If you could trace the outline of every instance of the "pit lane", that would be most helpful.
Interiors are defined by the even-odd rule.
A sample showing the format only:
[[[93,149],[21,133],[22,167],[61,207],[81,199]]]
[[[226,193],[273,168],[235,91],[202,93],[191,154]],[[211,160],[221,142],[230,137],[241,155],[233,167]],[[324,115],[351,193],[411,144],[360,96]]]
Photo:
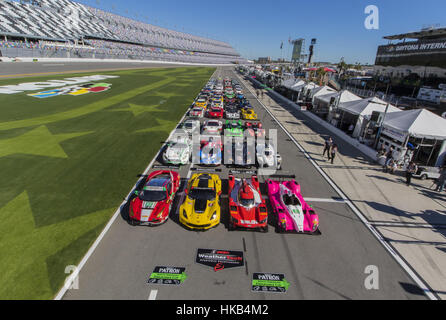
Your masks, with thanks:
[[[245,96],[249,99],[265,128],[278,130],[279,151],[282,156],[282,174],[294,174],[301,185],[304,197],[314,199],[311,203],[319,214],[322,236],[312,236],[274,233],[274,218],[270,215],[270,230],[267,234],[247,231],[228,231],[227,178],[230,170],[224,166],[219,167],[223,186],[221,223],[217,228],[204,232],[189,231],[179,224],[177,209],[184,195],[181,191],[177,196],[168,223],[155,228],[132,227],[124,219],[126,210],[115,221],[81,271],[79,277],[79,289],[67,291],[63,299],[140,299],[145,300],[157,290],[156,299],[206,300],[221,299],[411,299],[425,298],[419,292],[406,288],[417,288],[414,283],[378,242],[346,204],[338,200],[338,194],[314,167],[244,85],[240,83],[244,89]],[[195,263],[195,255],[198,248],[237,250],[245,253],[245,267],[225,270],[217,272]],[[291,284],[287,294],[251,293],[251,281],[253,272],[264,272],[283,273]],[[187,280],[180,286],[160,286],[147,284],[147,280],[154,267],[160,265],[186,267]],[[379,290],[367,290],[364,283],[368,275],[364,270],[371,265],[377,266],[379,271]],[[214,77],[237,79],[235,73],[229,68],[219,68]],[[184,183],[194,172],[189,165],[178,168]],[[158,157],[150,171],[158,170],[163,165]],[[262,184],[268,177],[259,176]]]

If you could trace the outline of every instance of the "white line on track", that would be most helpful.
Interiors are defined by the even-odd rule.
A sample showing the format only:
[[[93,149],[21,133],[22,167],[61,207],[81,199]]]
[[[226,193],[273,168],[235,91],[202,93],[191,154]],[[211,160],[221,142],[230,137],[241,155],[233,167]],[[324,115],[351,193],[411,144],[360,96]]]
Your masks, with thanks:
[[[258,98],[248,85],[244,84],[253,96],[263,107],[282,129],[316,169],[338,194],[362,222],[382,245],[420,288],[429,299],[434,300],[438,300],[437,296],[432,291],[397,252],[393,248],[388,242],[384,240],[380,233],[376,229],[364,216],[351,201],[311,157],[280,122]],[[242,83],[246,82],[234,71],[234,74],[239,78]]]
[[[65,66],[65,64],[43,64],[44,67],[48,67],[59,66]]]
[[[416,223],[404,222],[394,222],[391,221],[387,222],[370,222],[373,226],[378,227],[409,227],[418,228],[416,227],[423,228],[431,228],[442,229],[446,229],[446,224],[442,224],[438,225],[434,224]]]
[[[307,198],[306,196],[305,201],[310,202],[316,202],[333,203],[345,203],[345,200],[341,199],[325,198]]]
[[[157,294],[158,294],[158,290],[155,289],[150,291],[150,296],[149,294],[148,300],[156,300]]]
[[[97,247],[111,227],[117,218],[120,214],[121,207],[125,204],[132,192],[143,178],[142,176],[135,184],[129,192],[125,199],[118,208],[112,217],[104,228],[101,233],[89,249],[77,267],[76,272],[73,272],[70,276],[66,278],[64,286],[63,286],[53,300],[61,300],[64,296],[73,282],[74,282],[79,275],[80,272]],[[166,142],[158,152],[144,171],[143,175],[146,175],[151,169],[156,160],[159,156],[162,149],[166,146]],[[178,123],[182,123],[187,115],[189,108],[188,108],[184,115]],[[169,141],[176,129],[176,126],[171,132],[167,140],[165,141]]]

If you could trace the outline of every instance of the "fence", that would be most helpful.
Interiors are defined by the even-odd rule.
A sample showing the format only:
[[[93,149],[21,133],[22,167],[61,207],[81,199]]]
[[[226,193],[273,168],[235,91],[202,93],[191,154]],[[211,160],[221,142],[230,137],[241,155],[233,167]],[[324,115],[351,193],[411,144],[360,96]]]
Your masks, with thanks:
[[[14,58],[18,57],[27,58],[82,58],[105,59],[110,59],[141,60],[170,61],[175,62],[207,63],[230,63],[228,60],[224,61],[224,60],[216,57],[202,56],[197,55],[195,56],[184,55],[169,53],[154,53],[146,55],[124,54],[111,54],[96,52],[90,49],[73,49],[63,48],[59,49],[51,48],[16,48],[0,47],[0,56]]]

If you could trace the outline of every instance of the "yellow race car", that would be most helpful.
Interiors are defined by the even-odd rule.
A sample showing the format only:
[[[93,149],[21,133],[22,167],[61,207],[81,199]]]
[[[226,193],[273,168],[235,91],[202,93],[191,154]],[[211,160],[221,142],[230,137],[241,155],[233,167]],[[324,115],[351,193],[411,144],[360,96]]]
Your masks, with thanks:
[[[186,199],[180,207],[179,218],[180,222],[185,226],[190,229],[206,230],[218,226],[220,222],[220,214],[221,210],[220,206],[221,184],[221,180],[217,174],[200,173],[198,174],[194,174],[188,183],[186,190]]]
[[[204,109],[206,109],[208,104],[208,101],[205,99],[201,98],[197,100],[196,99],[195,105],[196,107],[200,107]]]
[[[257,115],[254,111],[253,109],[248,109],[244,108],[243,110],[242,108],[242,119],[245,120],[258,120],[258,116]]]

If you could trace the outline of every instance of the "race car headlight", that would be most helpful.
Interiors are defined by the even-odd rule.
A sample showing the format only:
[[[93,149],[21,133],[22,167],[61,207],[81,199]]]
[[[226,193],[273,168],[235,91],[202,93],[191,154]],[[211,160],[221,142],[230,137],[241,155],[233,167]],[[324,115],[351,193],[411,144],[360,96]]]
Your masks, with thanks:
[[[312,230],[313,229],[312,231],[314,232],[318,229],[319,223],[319,221],[315,219],[314,221],[313,219],[313,226]]]
[[[217,214],[215,211],[211,218],[211,220],[215,220],[217,218]]]
[[[161,218],[165,210],[165,209],[164,207],[156,217],[159,219]]]

